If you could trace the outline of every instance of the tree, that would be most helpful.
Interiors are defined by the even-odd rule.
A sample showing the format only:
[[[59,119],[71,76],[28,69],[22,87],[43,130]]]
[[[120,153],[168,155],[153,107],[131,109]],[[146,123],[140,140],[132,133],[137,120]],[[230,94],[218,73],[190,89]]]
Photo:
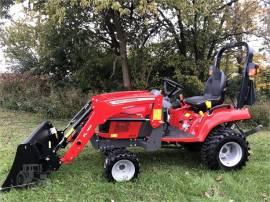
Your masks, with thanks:
[[[266,47],[267,47],[268,53],[269,55],[270,53],[270,0],[263,0],[262,5],[263,5],[262,8],[263,24],[266,26],[262,26],[262,30],[260,30],[261,36],[264,38]]]
[[[134,1],[136,0],[126,1],[109,0],[105,1],[96,1],[91,0],[87,1],[81,1],[86,9],[92,13],[91,19],[90,19],[94,26],[92,26],[89,23],[88,29],[94,36],[102,41],[110,47],[113,51],[117,58],[120,58],[121,63],[123,80],[123,84],[125,88],[130,89],[131,87],[130,71],[128,61],[128,49],[133,46],[137,47],[143,47],[152,34],[156,32],[159,27],[160,26],[153,21],[153,16],[155,12],[156,6],[155,2],[148,1],[144,0]]]
[[[93,89],[118,89],[123,86],[127,89],[139,87],[143,88],[157,84],[160,77],[173,77],[188,84],[189,89],[201,88],[202,81],[206,79],[208,66],[212,61],[218,48],[228,42],[244,40],[258,31],[255,25],[254,15],[258,8],[258,2],[254,0],[248,1],[236,1],[211,0],[206,2],[202,0],[158,0],[154,1],[140,0],[130,0],[126,1],[116,0],[50,0],[46,1],[31,1],[25,9],[25,13],[30,16],[19,22],[15,22],[8,28],[4,34],[7,56],[18,64],[14,67],[21,72],[28,71],[37,74],[49,74],[56,81],[68,80],[80,85],[84,90]]]
[[[198,76],[200,80],[204,80],[207,71],[205,67],[207,67],[207,61],[212,61],[215,55],[215,50],[223,44],[232,40],[240,40],[241,37],[252,34],[256,29],[252,20],[251,11],[256,13],[258,5],[257,1],[249,1],[242,3],[237,2],[237,0],[232,0],[226,3],[221,0],[202,1],[204,0],[180,1],[175,1],[169,0],[162,3],[158,10],[160,15],[158,19],[163,25],[165,34],[175,40],[176,47],[181,58],[187,59],[194,62],[196,65],[194,72]]]
[[[11,6],[16,2],[13,0],[1,0],[0,3],[0,18],[7,18],[9,17],[8,13],[10,6]]]
[[[39,59],[37,53],[36,53],[38,45],[36,40],[32,40],[36,38],[36,30],[32,28],[34,27],[29,25],[28,25],[23,22],[14,22],[12,27],[7,28],[1,35],[0,40],[2,41],[3,45],[7,47],[6,51],[5,49],[6,56],[10,61],[11,65],[11,70],[22,73],[27,71],[31,71],[34,68],[38,66]]]
[[[34,10],[30,10],[26,6],[25,11],[26,15],[25,18],[18,21],[13,21],[11,26],[5,29],[1,37],[6,47],[6,57],[13,63],[12,70],[23,73],[24,72],[29,71],[35,74],[48,74],[56,81],[61,81],[76,73],[80,69],[85,69],[84,66],[94,57],[99,57],[106,51],[101,50],[101,46],[97,45],[98,41],[93,41],[87,30],[80,27],[85,21],[81,7],[71,7],[70,3],[66,2],[65,7],[70,8],[65,10],[65,17],[60,20],[61,14],[57,13],[58,17],[56,16],[54,8],[50,7],[45,8],[43,4],[35,5]],[[98,52],[102,54],[97,56]]]
[[[97,46],[102,47],[106,50],[110,50],[115,56],[114,66],[112,76],[114,74],[118,59],[120,61],[122,69],[123,86],[127,89],[131,88],[130,68],[128,62],[128,53],[131,48],[139,48],[144,47],[148,40],[157,30],[159,26],[153,19],[154,12],[157,5],[153,2],[149,2],[144,0],[136,1],[118,1],[114,0],[100,1],[87,0],[76,1],[70,0],[66,1],[54,0],[55,1],[49,0],[47,3],[42,1],[33,3],[33,9],[40,15],[48,16],[44,23],[49,23],[49,27],[55,26],[54,30],[50,30],[54,32],[61,27],[61,34],[67,33],[67,38],[63,38],[63,43],[67,43],[68,39],[78,33],[84,33],[84,39],[96,42]],[[55,33],[49,37],[55,38],[55,36],[62,38]],[[64,57],[62,60],[66,60]],[[64,66],[62,69],[66,69]],[[59,55],[64,55],[63,53]]]

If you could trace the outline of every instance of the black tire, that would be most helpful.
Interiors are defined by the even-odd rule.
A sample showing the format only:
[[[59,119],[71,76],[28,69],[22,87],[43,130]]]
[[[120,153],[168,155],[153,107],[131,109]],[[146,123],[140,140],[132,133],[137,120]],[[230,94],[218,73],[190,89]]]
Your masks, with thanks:
[[[135,179],[138,177],[140,170],[139,161],[137,157],[134,153],[129,152],[125,150],[122,150],[118,149],[120,150],[115,150],[108,155],[105,160],[104,167],[105,173],[105,177],[106,177],[108,181],[113,182],[119,181],[120,180],[115,179],[112,172],[114,165],[117,165],[117,161],[118,163],[122,160],[125,160],[129,162],[131,162],[130,163],[134,169],[134,173],[130,180],[123,180],[126,181],[130,181]]]
[[[245,165],[248,160],[249,155],[249,144],[244,135],[230,128],[222,127],[213,130],[206,139],[202,146],[201,153],[202,162],[209,168],[213,170],[221,169],[228,170],[235,170],[240,169]],[[225,144],[231,144],[231,143],[236,145],[239,148],[237,149],[241,148],[241,152],[242,156],[238,158],[240,159],[237,164],[230,166],[224,165],[221,160],[219,155],[221,150]]]

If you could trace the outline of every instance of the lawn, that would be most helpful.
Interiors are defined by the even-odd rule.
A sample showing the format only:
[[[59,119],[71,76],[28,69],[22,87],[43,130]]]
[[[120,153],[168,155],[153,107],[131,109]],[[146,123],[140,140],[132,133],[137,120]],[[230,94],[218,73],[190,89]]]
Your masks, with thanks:
[[[250,160],[245,168],[236,172],[210,171],[201,164],[199,153],[191,153],[183,149],[164,149],[158,152],[152,153],[147,153],[142,150],[137,150],[141,165],[141,173],[139,177],[135,182],[121,183],[108,183],[103,176],[103,162],[104,158],[102,154],[87,146],[82,154],[75,160],[73,164],[63,166],[56,172],[51,174],[47,180],[38,186],[23,190],[13,190],[7,193],[0,193],[0,201],[113,201],[224,201],[229,202],[236,201],[270,201],[270,131],[264,131],[248,138],[251,145],[251,155]],[[12,163],[16,150],[16,146],[27,137],[30,132],[43,120],[42,116],[27,113],[15,112],[0,109],[0,181],[4,180]],[[63,120],[52,120],[59,129],[67,123]]]

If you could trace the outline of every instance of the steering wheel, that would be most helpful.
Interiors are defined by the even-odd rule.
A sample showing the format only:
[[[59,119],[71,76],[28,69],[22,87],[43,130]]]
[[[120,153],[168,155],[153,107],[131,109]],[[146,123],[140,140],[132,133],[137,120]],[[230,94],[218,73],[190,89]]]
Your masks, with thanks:
[[[183,86],[180,84],[178,84],[178,83],[167,78],[165,78],[163,79],[164,83],[164,90],[165,96],[169,97],[169,98],[178,94],[179,92],[183,90]],[[171,88],[170,90],[168,89]]]

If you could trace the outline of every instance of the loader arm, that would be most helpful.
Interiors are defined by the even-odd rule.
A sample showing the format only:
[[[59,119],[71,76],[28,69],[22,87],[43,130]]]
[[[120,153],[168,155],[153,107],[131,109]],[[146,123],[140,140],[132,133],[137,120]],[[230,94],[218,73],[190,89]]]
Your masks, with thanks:
[[[93,103],[92,110],[89,115],[87,122],[86,122],[76,138],[72,143],[71,145],[65,153],[63,157],[60,159],[63,164],[67,164],[72,162],[75,157],[79,155],[79,154],[92,137],[95,133],[95,131],[98,126],[99,125],[103,123],[110,117],[121,112],[122,107],[118,106],[116,107],[110,108],[108,104],[107,104],[103,102],[101,103]]]
[[[0,191],[7,191],[13,188],[20,188],[30,186],[35,184],[44,178],[53,171],[58,170],[61,165],[71,163],[80,153],[85,146],[91,139],[94,135],[97,127],[102,124],[115,115],[119,114],[129,108],[136,106],[151,106],[153,114],[150,115],[150,123],[153,128],[159,127],[162,123],[161,116],[157,120],[156,112],[161,115],[163,96],[155,96],[149,93],[141,92],[134,92],[134,96],[127,97],[123,95],[132,93],[127,92],[125,93],[121,93],[117,96],[110,94],[95,96],[91,99],[91,102],[87,103],[74,117],[63,131],[57,131],[52,124],[46,121],[39,125],[27,139],[18,146],[13,164],[7,177],[0,189]],[[61,158],[57,153],[61,148],[69,147]]]
[[[163,96],[158,96],[154,97],[145,97],[128,99],[118,100],[105,100],[101,101],[98,99],[92,98],[92,109],[88,117],[86,122],[79,133],[76,138],[60,160],[62,164],[66,164],[71,163],[76,156],[78,156],[87,143],[88,143],[95,133],[96,129],[100,124],[104,124],[108,119],[122,112],[126,108],[135,106],[140,105],[144,105],[153,104],[153,112],[154,114],[155,110],[162,110],[162,104]],[[153,113],[150,118],[151,127],[156,128],[160,126],[162,122],[154,117]]]

